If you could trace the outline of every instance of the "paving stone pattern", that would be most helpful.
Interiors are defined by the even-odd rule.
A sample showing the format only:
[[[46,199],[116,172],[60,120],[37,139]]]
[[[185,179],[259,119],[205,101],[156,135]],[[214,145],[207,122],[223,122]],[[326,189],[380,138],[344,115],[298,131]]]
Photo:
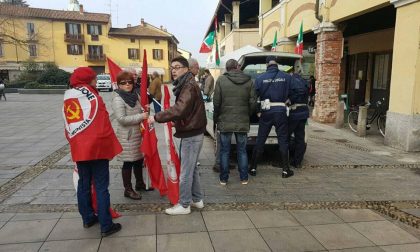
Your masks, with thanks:
[[[377,215],[370,210],[359,209],[349,213],[337,214],[333,211],[328,210],[316,211],[312,215],[316,222],[308,223],[308,217],[296,211],[222,211],[200,212],[194,210],[192,214],[187,216],[168,216],[160,214],[141,214],[123,213],[123,217],[117,220],[123,225],[122,231],[106,238],[100,239],[98,224],[89,229],[83,229],[80,217],[75,213],[58,213],[50,216],[40,213],[30,215],[20,214],[0,214],[0,218],[7,223],[0,229],[0,251],[141,251],[320,251],[350,249],[345,251],[416,251],[420,246],[419,234],[412,234],[383,218],[371,217]],[[346,221],[351,216],[351,222]]]
[[[28,95],[8,94],[8,102],[2,102],[0,128],[0,194],[5,199],[0,205],[0,251],[194,251],[261,251],[420,251],[420,231],[377,213],[385,213],[394,218],[396,202],[402,206],[397,210],[408,215],[404,222],[414,226],[419,226],[413,219],[420,217],[419,189],[420,179],[420,156],[383,146],[383,138],[373,131],[365,138],[359,138],[347,129],[335,129],[331,126],[310,122],[308,129],[308,146],[303,168],[295,171],[295,176],[287,179],[280,178],[281,170],[272,166],[278,156],[275,145],[267,147],[256,177],[251,177],[248,186],[240,185],[237,170],[231,170],[228,186],[220,186],[218,175],[212,169],[214,162],[214,141],[206,136],[199,160],[199,169],[206,208],[202,212],[194,210],[190,215],[173,217],[162,214],[162,210],[169,205],[167,199],[160,197],[157,191],[143,193],[143,200],[134,202],[124,197],[120,171],[121,163],[115,159],[111,161],[110,186],[111,202],[121,209],[133,209],[118,220],[124,227],[122,231],[109,238],[100,239],[98,226],[87,229],[82,228],[80,216],[77,212],[62,212],[76,209],[76,199],[72,176],[74,164],[65,146],[67,142],[64,137],[61,113],[62,95]],[[159,149],[164,150],[162,125],[156,125]],[[101,93],[113,119],[110,107],[111,93]],[[376,205],[378,212],[360,208]],[[166,162],[165,150],[160,152],[162,163]],[[157,207],[141,213],[137,209],[147,209],[148,205]]]

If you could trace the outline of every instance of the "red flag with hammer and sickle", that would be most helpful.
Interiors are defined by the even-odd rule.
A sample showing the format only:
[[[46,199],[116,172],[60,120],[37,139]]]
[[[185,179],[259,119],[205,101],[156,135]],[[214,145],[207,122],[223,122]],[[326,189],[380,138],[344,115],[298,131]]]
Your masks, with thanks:
[[[68,123],[74,123],[85,120],[84,119],[83,114],[83,109],[82,111],[81,106],[79,100],[76,98],[71,98],[64,101],[64,111],[66,119]]]

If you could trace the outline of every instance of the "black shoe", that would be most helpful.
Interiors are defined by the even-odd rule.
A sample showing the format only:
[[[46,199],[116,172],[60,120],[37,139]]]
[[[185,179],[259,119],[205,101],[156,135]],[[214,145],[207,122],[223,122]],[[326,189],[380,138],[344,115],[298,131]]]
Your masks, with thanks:
[[[290,170],[283,170],[282,174],[282,178],[286,178],[290,177],[294,175],[294,172],[293,171],[289,169]]]
[[[98,217],[95,216],[93,220],[87,223],[84,223],[83,226],[85,228],[89,228],[93,226],[94,225],[99,222],[99,221]]]
[[[256,169],[250,169],[249,172],[250,175],[252,176],[256,176]]]
[[[117,223],[113,223],[111,227],[108,231],[104,232],[101,232],[101,236],[104,237],[106,237],[115,233],[121,230],[122,227],[121,224]]]

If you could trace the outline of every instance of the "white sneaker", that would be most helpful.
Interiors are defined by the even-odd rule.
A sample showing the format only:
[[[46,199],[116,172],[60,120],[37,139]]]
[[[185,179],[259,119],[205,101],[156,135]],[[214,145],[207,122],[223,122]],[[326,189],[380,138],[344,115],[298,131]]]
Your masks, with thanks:
[[[203,200],[201,200],[197,202],[192,202],[191,205],[192,207],[196,207],[194,208],[200,209],[204,208],[204,205]]]
[[[165,210],[165,213],[169,215],[182,215],[189,214],[191,213],[190,206],[189,206],[185,208],[181,205],[180,204],[176,204],[176,205],[172,207]]]

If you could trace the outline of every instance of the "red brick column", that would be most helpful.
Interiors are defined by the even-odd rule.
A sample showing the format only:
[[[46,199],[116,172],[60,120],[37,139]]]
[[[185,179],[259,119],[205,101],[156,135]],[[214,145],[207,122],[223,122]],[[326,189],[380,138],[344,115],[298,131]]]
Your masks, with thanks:
[[[317,47],[315,59],[316,89],[316,98],[315,107],[313,113],[313,120],[323,123],[334,123],[336,119],[336,113],[339,93],[340,79],[341,63],[343,36],[341,31],[323,31],[317,34]]]

